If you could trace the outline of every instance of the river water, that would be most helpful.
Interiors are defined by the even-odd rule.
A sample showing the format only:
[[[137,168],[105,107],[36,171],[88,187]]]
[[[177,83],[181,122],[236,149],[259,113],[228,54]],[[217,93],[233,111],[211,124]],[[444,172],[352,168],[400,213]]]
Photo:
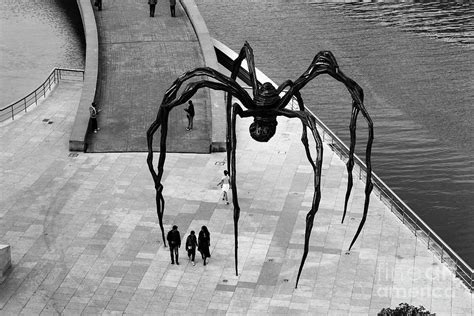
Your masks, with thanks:
[[[344,21],[332,30],[338,37],[334,42],[355,41],[344,37],[353,33],[362,36],[357,46],[334,46],[349,53],[341,61],[354,64],[354,60],[361,62],[360,70],[348,68],[360,76],[356,79],[367,92],[367,105],[376,125],[376,139],[373,156],[374,171],[452,247],[469,263],[474,267],[474,153],[474,134],[473,130],[474,110],[474,11],[470,2],[461,1],[384,3],[321,3],[317,1],[282,0],[256,2],[246,1],[196,0],[213,36],[237,50],[246,39],[254,43],[270,62],[274,62],[287,70],[306,69],[311,56],[288,62],[288,56],[293,56],[297,50],[308,51],[307,43],[312,33],[321,32],[317,23],[305,23],[313,18]],[[36,88],[54,66],[83,68],[85,47],[80,16],[74,0],[2,0],[0,4],[0,104],[6,105]],[[347,107],[335,108],[333,104],[321,104],[312,109],[340,137],[347,143],[350,112]],[[378,82],[379,74],[374,72],[384,68],[384,56],[379,54],[378,46],[384,46],[383,51],[392,51],[390,66],[393,74],[383,86]],[[260,66],[261,58],[255,63],[277,83],[295,76],[272,71]],[[266,36],[274,35],[282,39],[278,48],[274,42],[267,42],[259,32],[263,27]],[[404,37],[403,32],[421,35],[418,41],[412,43]],[[359,55],[357,50],[364,46],[373,48]],[[244,22],[245,28],[240,36],[236,35]],[[360,135],[364,134],[363,123],[359,123]],[[383,38],[388,31],[395,38]],[[370,31],[369,39],[363,37]],[[420,65],[416,72],[409,72]],[[433,78],[433,85],[426,79]],[[286,55],[278,60],[278,54]]]
[[[80,14],[75,0],[0,0],[0,107],[3,107],[23,97],[34,90],[43,82],[54,67],[75,68],[83,69],[85,57],[85,44]]]

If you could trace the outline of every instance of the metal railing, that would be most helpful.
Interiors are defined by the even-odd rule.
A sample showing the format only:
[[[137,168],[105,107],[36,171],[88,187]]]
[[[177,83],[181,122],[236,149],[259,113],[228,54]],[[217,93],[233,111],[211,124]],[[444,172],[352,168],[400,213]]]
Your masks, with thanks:
[[[417,239],[426,244],[428,249],[443,262],[447,264],[448,268],[463,282],[472,293],[474,286],[474,270],[455,252],[407,205],[372,171],[372,180],[374,187],[373,194],[377,196],[402,222],[407,227],[413,232]],[[306,109],[316,119],[318,131],[323,139],[330,147],[343,161],[347,161],[349,154],[349,148],[312,112]],[[214,40],[215,50],[219,64],[225,67],[227,70],[232,71],[233,67],[233,62],[237,54],[218,41]],[[356,155],[354,155],[355,160],[353,171],[354,175],[358,175],[359,179],[365,181],[367,169],[365,163]],[[250,76],[247,70],[242,65],[237,76],[241,80],[246,84],[251,84]],[[256,74],[259,81],[263,80],[269,82],[273,82],[256,68]],[[286,106],[294,110],[299,110],[298,104],[295,98]],[[252,89],[249,87],[244,87],[244,89]]]
[[[33,104],[37,105],[39,100],[46,97],[46,93],[51,90],[61,80],[84,80],[84,70],[77,69],[59,68],[54,68],[44,82],[36,89],[30,93],[26,96],[17,101],[12,103],[5,107],[0,109],[0,123],[9,119],[14,120],[15,116],[21,113],[26,112],[29,106]]]
[[[416,238],[426,244],[428,249],[451,269],[455,274],[468,288],[472,292],[474,288],[474,270],[454,251],[406,204],[372,171],[372,179],[374,187],[373,193],[401,220],[403,224],[413,232]],[[336,154],[344,161],[348,160],[349,152],[349,148],[313,113],[308,110],[316,119],[318,129],[323,141],[327,143]],[[354,176],[358,175],[359,179],[365,181],[367,169],[365,163],[355,154],[355,162],[353,170]],[[296,100],[292,100],[289,105],[292,110],[299,110]]]

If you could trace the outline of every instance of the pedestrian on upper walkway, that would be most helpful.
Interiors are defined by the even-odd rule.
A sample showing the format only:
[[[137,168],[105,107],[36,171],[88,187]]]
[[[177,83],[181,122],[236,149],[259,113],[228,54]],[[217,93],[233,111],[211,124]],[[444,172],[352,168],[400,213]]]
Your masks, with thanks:
[[[171,17],[175,17],[176,16],[175,14],[176,0],[170,0],[170,5]]]
[[[103,10],[102,9],[102,0],[95,0],[94,5],[97,6],[99,11]]]
[[[172,230],[168,232],[167,237],[168,242],[170,250],[171,262],[173,265],[176,262],[177,265],[179,265],[179,260],[178,262],[179,256],[178,251],[180,247],[181,243],[181,241],[180,234],[178,230],[178,226],[174,225],[172,228]]]
[[[149,15],[150,13],[150,17],[154,17],[156,5],[157,4],[157,0],[148,0],[148,2],[150,10]]]
[[[194,105],[193,104],[191,100],[189,100],[188,103],[189,104],[187,108],[184,109],[187,115],[188,123],[188,125],[186,129],[188,131],[193,129],[193,119],[195,115]]]

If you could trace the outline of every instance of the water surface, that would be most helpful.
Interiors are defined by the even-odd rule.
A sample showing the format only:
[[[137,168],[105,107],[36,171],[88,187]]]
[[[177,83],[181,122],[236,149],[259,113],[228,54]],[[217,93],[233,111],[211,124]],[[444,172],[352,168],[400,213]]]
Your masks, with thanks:
[[[77,68],[84,69],[85,45],[82,24],[76,0],[1,0],[0,6],[0,108],[23,97],[35,89],[43,82],[54,67]]]

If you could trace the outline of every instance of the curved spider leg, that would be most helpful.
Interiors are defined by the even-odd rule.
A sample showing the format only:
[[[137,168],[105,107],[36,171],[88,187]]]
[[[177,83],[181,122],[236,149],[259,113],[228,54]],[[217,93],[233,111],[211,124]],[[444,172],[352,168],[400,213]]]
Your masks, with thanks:
[[[188,84],[179,98],[174,100],[170,103],[163,103],[161,104],[156,118],[147,131],[147,142],[148,150],[147,163],[155,184],[157,211],[161,231],[164,244],[166,248],[163,224],[162,220],[164,212],[163,186],[161,182],[163,174],[166,155],[166,142],[168,126],[168,121],[169,113],[174,107],[187,101],[201,88],[205,87],[217,90],[222,90],[235,95],[241,102],[245,102],[246,98],[250,98],[246,91],[236,85],[228,85],[224,83],[202,80],[204,81],[195,82]],[[158,166],[158,173],[155,172],[153,165],[153,135],[161,127],[160,152]],[[174,82],[172,89],[168,89],[169,94],[165,94],[164,100],[170,100],[169,96],[172,94],[176,95],[175,87],[182,84],[182,82]]]
[[[294,94],[305,86],[309,81],[322,74],[327,74],[344,84],[351,95],[353,101],[351,106],[357,110],[352,113],[350,126],[351,132],[351,140],[349,158],[346,165],[350,179],[352,176],[352,170],[354,162],[354,151],[356,138],[355,127],[355,123],[358,111],[361,111],[368,125],[369,133],[366,149],[366,165],[367,171],[365,191],[365,199],[363,215],[361,222],[348,250],[350,250],[358,237],[366,220],[370,196],[373,186],[372,182],[371,161],[371,151],[373,140],[373,123],[363,103],[363,90],[357,83],[348,77],[340,70],[335,58],[333,54],[329,51],[321,51],[316,55],[308,69],[296,80],[294,84],[280,102],[281,105],[286,105]],[[348,187],[346,192],[345,205],[343,220],[345,215],[349,197],[352,188],[351,181],[348,181]]]
[[[343,223],[347,212],[348,203],[353,185],[353,174],[352,174],[354,163],[354,154],[356,142],[356,124],[357,118],[359,111],[356,106],[355,107],[353,103],[350,125],[349,127],[350,131],[350,146],[348,160],[346,166],[348,173],[348,182],[346,190],[344,207],[343,214],[341,221],[341,225]]]
[[[363,90],[355,81],[348,77],[341,71],[337,67],[335,73],[329,72],[328,74],[345,85],[352,97],[353,101],[352,106],[353,110],[352,112],[350,129],[351,133],[351,144],[348,162],[347,163],[347,170],[352,172],[352,168],[354,163],[354,151],[356,139],[356,122],[359,111],[361,112],[368,125],[368,140],[367,140],[365,157],[366,167],[365,199],[362,218],[358,228],[349,247],[350,251],[358,237],[366,221],[368,212],[368,208],[370,200],[370,194],[373,188],[372,177],[371,154],[373,140],[374,138],[373,123],[371,118],[363,103],[364,95]],[[348,197],[350,193],[346,193],[346,207],[347,205]]]
[[[239,72],[243,59],[246,58],[247,62],[250,83],[252,87],[254,99],[258,92],[259,83],[256,77],[256,72],[255,67],[253,50],[246,40],[243,47],[242,47],[238,57],[234,60],[231,74],[231,78],[235,80]]]
[[[162,193],[163,189],[163,185],[161,183],[163,172],[164,163],[166,156],[166,141],[169,111],[166,106],[161,106],[158,112],[156,120],[152,124],[147,131],[147,142],[148,148],[147,163],[155,184],[157,213],[163,241],[165,248],[166,246],[166,242],[163,224],[163,218],[165,203]],[[158,175],[155,171],[153,165],[153,136],[160,126],[161,126],[160,154],[158,168]]]
[[[306,215],[305,241],[303,254],[298,272],[295,288],[297,288],[301,273],[309,251],[309,244],[315,216],[319,208],[321,197],[321,178],[322,170],[323,148],[323,143],[318,131],[315,118],[309,113],[304,111],[295,111],[286,109],[278,110],[279,114],[291,118],[296,117],[300,119],[303,125],[303,132],[301,140],[305,148],[307,158],[313,168],[314,178],[314,191],[311,210]],[[307,127],[311,130],[316,146],[316,160],[314,161],[311,155],[307,134]],[[304,108],[301,97],[297,92],[298,103]]]
[[[230,184],[232,192],[233,213],[234,229],[234,242],[235,246],[234,250],[235,260],[235,268],[236,276],[238,276],[238,223],[240,216],[240,207],[238,201],[238,197],[236,181],[236,146],[237,142],[236,127],[236,118],[238,114],[242,116],[243,110],[237,103],[233,103],[231,111],[231,130],[229,134],[230,138],[230,163],[229,168],[230,180]]]
[[[162,104],[167,104],[171,108],[182,103],[176,101],[176,96],[180,88],[185,81],[189,80],[194,77],[206,76],[212,78],[216,80],[227,87],[224,91],[228,91],[230,93],[235,95],[245,104],[253,104],[252,98],[248,94],[245,90],[232,79],[225,75],[211,68],[207,67],[200,67],[182,74],[181,76],[177,78],[166,92],[163,98]],[[216,89],[219,90],[224,90],[222,89]]]

